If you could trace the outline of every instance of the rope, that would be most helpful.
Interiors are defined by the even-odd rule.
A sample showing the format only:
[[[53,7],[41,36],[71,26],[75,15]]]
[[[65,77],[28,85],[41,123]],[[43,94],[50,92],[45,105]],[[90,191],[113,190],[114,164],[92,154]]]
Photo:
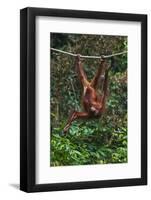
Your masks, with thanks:
[[[104,58],[109,58],[120,55],[128,53],[126,52],[128,51],[124,51],[122,52],[121,52],[109,55],[94,56],[92,56],[80,55],[81,58],[90,58],[99,59],[103,57]],[[53,51],[54,51],[65,54],[76,57],[78,54],[75,54],[61,50],[53,48],[49,48]]]

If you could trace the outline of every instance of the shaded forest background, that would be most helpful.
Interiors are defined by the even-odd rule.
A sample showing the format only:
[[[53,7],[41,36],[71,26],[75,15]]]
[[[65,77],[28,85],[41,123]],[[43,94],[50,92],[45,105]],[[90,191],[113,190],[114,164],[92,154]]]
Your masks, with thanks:
[[[66,136],[61,136],[60,134],[66,123],[69,115],[73,110],[82,111],[81,100],[82,88],[76,73],[75,66],[75,58],[71,56],[51,51],[51,96],[50,100],[51,108],[51,126],[50,149],[50,166],[57,166],[73,165],[96,164],[119,163],[127,163],[127,54],[114,57],[114,60],[108,59],[110,65],[112,62],[112,67],[109,73],[109,89],[105,112],[101,118],[88,121],[84,121],[78,120],[73,123]],[[107,55],[127,50],[127,36],[88,35],[84,34],[74,34],[52,33],[50,34],[51,40],[51,47],[74,53],[79,53],[83,55]],[[89,80],[93,77],[99,65],[99,59],[83,59],[83,64],[84,68]]]

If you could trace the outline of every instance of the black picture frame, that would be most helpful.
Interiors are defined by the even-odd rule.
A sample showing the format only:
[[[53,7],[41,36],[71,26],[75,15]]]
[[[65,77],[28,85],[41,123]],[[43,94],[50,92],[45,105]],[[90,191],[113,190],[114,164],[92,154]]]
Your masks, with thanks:
[[[21,9],[20,14],[20,190],[27,192],[35,192],[78,189],[100,188],[109,187],[119,187],[124,186],[143,185],[147,185],[147,15],[139,14],[114,13],[108,12],[100,12],[77,10],[50,9],[46,8],[35,8],[30,7]],[[35,130],[35,103],[36,99],[35,90],[35,81],[36,77],[35,73],[36,69],[35,60],[35,18],[38,16],[43,16],[62,17],[75,18],[113,20],[121,21],[140,22],[141,24],[141,91],[141,156],[141,178],[110,180],[89,181],[81,182],[60,183],[40,184],[36,184],[35,179],[36,173],[35,175],[36,169],[35,156],[36,152],[35,147],[35,139],[36,135]]]

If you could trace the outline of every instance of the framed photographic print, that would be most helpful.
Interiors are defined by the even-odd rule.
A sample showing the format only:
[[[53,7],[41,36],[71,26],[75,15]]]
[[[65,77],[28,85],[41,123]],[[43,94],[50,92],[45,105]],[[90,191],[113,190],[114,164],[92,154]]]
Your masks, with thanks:
[[[20,15],[20,128],[20,189],[27,192],[51,191],[58,190],[81,189],[139,185],[147,185],[147,16],[140,14],[133,14],[70,10],[39,8],[26,8],[21,10]]]

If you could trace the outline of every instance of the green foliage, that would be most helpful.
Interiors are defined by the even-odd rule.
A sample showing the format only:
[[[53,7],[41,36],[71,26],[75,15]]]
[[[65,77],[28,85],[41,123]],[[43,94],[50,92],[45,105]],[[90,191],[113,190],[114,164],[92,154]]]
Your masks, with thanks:
[[[66,136],[61,136],[60,134],[68,119],[69,113],[74,110],[82,110],[81,105],[81,97],[82,89],[77,76],[74,66],[74,58],[65,54],[51,53],[51,117],[50,164],[52,166],[77,165],[92,164],[123,163],[127,162],[127,75],[127,58],[126,54],[116,57],[109,73],[109,89],[107,101],[106,110],[102,117],[98,119],[83,121],[80,120],[73,123]],[[75,53],[79,53],[85,55],[95,55],[110,54],[126,50],[127,46],[127,37],[123,36],[108,36],[90,35],[68,34],[61,34],[53,33],[51,36],[51,45],[52,47]],[[99,65],[99,61],[96,59],[86,59],[83,63],[85,72],[90,80],[95,73]]]

